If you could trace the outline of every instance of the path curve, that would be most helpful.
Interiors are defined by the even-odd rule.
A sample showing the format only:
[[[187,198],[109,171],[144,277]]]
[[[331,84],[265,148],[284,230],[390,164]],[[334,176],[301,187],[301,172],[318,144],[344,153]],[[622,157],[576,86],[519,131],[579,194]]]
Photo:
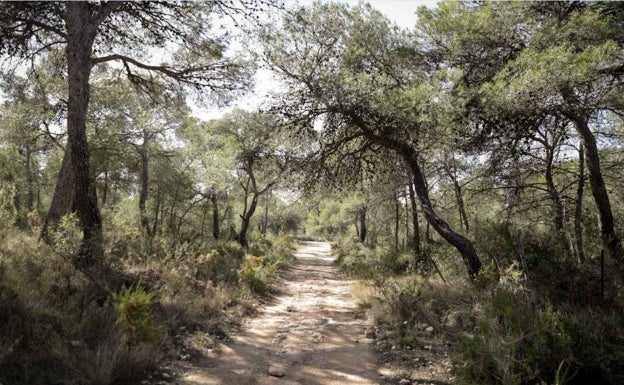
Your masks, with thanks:
[[[370,385],[378,383],[379,375],[376,369],[376,357],[374,349],[363,337],[366,324],[358,315],[355,302],[349,293],[350,280],[338,274],[333,266],[330,245],[324,242],[305,242],[296,254],[296,264],[284,274],[281,290],[270,304],[250,320],[240,334],[233,336],[233,342],[223,346],[218,356],[205,360],[202,365],[183,375],[182,384],[189,385]],[[275,377],[268,374],[269,367],[278,374],[284,373],[284,377]]]

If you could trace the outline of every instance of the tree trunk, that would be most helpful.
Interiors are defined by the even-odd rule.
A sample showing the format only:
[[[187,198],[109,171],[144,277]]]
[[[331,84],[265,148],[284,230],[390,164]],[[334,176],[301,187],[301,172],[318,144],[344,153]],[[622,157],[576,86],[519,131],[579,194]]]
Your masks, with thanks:
[[[454,177],[453,181],[454,189],[459,212],[460,220],[460,226],[463,221],[463,227],[467,233],[470,229],[467,214],[465,210],[465,206],[464,204],[462,190],[460,185]]]
[[[414,186],[416,194],[418,197],[424,214],[427,221],[442,237],[459,251],[466,265],[469,276],[473,278],[478,274],[481,269],[482,265],[477,253],[471,241],[462,235],[454,231],[444,220],[437,216],[429,198],[426,182],[418,161],[416,151],[409,145],[403,142],[390,138],[373,135],[371,138],[397,152],[404,160],[412,172],[414,180]]]
[[[218,196],[215,190],[210,195],[210,199],[212,207],[213,225],[212,234],[214,239],[216,240],[220,238],[220,221],[218,201]]]
[[[460,230],[463,228],[467,233],[470,229],[468,219],[463,199],[462,189],[457,177],[457,169],[454,155],[453,153],[451,158],[446,158],[445,161],[446,164],[444,168],[448,176],[451,180],[453,184],[456,200],[458,207]]]
[[[554,149],[551,147],[546,149],[546,158],[545,162],[546,164],[545,179],[547,190],[553,205],[552,207],[553,211],[553,221],[556,232],[556,236],[560,245],[562,246],[564,250],[568,248],[569,245],[566,239],[566,235],[564,231],[564,209],[560,195],[555,185],[553,175]]]
[[[422,256],[420,241],[420,234],[418,216],[416,198],[413,185],[413,179],[410,175],[408,184],[409,188],[409,197],[412,213],[413,236],[412,240],[413,244],[414,259],[415,263],[414,266],[416,266],[417,262],[421,260]]]
[[[400,218],[400,214],[399,195],[397,190],[394,197],[395,203],[395,227],[394,231],[395,245],[395,250],[398,251],[399,249],[399,236]]]
[[[26,160],[25,164],[26,168],[27,190],[26,208],[28,212],[32,211],[34,208],[34,201],[35,197],[34,188],[34,173],[32,165],[32,151],[29,145],[26,150]]]
[[[248,248],[249,244],[248,243],[247,234],[250,222],[251,219],[256,209],[258,201],[259,196],[255,193],[254,193],[250,204],[245,213],[241,217],[241,228],[238,237],[238,241],[243,248]]]
[[[575,126],[584,148],[589,182],[593,197],[598,210],[600,221],[601,238],[604,245],[613,259],[621,266],[624,258],[624,251],[619,237],[615,231],[614,220],[608,194],[601,171],[599,154],[596,140],[588,125],[588,118],[577,114],[569,113],[568,116]]]
[[[260,231],[262,235],[265,235],[267,231],[268,221],[268,216],[269,206],[271,195],[271,191],[269,188],[266,193],[266,198],[264,215],[263,220],[261,225],[261,229]]]
[[[102,224],[97,202],[95,186],[90,169],[88,144],[86,132],[86,120],[90,94],[89,81],[92,64],[90,55],[93,43],[97,30],[97,25],[91,24],[89,4],[85,2],[67,2],[66,18],[67,38],[66,52],[68,64],[68,97],[67,128],[68,138],[67,149],[71,154],[71,167],[73,174],[75,193],[74,205],[81,223],[83,234],[80,257],[78,263],[87,269],[103,256],[102,243]]]
[[[366,216],[367,212],[367,208],[366,206],[362,206],[359,210],[359,214],[360,230],[359,238],[360,242],[364,243],[366,241],[368,229],[367,230]]]
[[[585,178],[585,161],[584,150],[582,146],[579,147],[579,170],[578,181],[574,222],[574,229],[576,241],[576,249],[577,259],[580,264],[585,262],[583,239],[582,214]]]
[[[41,233],[41,237],[47,244],[52,242],[49,232],[54,230],[62,217],[74,211],[74,201],[75,195],[74,182],[71,158],[71,153],[67,147],[62,160],[51,204],[43,224]]]
[[[102,190],[102,194],[101,203],[104,207],[106,203],[108,198],[109,180],[108,182],[109,176],[109,171],[105,169],[104,174],[104,182]]]
[[[153,235],[150,230],[149,221],[146,210],[146,204],[148,196],[149,180],[149,159],[147,151],[147,139],[144,139],[140,152],[141,164],[141,186],[139,196],[139,204],[140,226],[142,231],[150,237]]]
[[[159,216],[161,211],[162,201],[162,192],[159,191],[157,195],[154,211],[154,219],[152,228],[151,232],[153,236],[156,236],[159,230]]]

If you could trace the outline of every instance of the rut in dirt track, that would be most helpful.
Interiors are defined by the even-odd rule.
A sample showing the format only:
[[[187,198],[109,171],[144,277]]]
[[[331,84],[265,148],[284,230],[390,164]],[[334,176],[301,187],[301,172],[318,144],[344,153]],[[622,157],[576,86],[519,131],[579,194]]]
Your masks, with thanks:
[[[203,365],[184,375],[182,383],[189,385],[215,385],[278,384],[325,385],[376,384],[379,377],[376,367],[375,351],[368,343],[359,343],[366,325],[364,320],[358,318],[355,303],[349,294],[350,281],[337,274],[333,266],[330,245],[322,242],[307,242],[296,252],[296,265],[283,275],[282,289],[269,306],[248,322],[244,331],[234,337],[233,342],[223,346],[219,355],[205,361]],[[269,367],[274,374],[283,374],[282,378],[268,375]]]

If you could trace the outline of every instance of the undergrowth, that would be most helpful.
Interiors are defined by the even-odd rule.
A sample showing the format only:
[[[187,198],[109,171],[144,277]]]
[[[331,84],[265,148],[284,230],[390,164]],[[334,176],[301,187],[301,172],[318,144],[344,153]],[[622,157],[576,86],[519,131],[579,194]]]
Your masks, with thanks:
[[[363,280],[352,288],[353,294],[377,324],[388,326],[393,345],[414,347],[423,334],[452,342],[451,359],[457,385],[567,385],[597,384],[614,385],[624,383],[624,308],[617,290],[608,285],[609,298],[601,299],[595,283],[600,279],[591,264],[578,266],[557,258],[546,259],[547,252],[535,245],[527,244],[528,274],[511,258],[502,270],[500,258],[497,268],[488,265],[473,282],[452,271],[445,271],[446,283],[435,276],[418,274],[409,269],[404,269],[406,257],[386,248],[369,246],[347,239],[334,246],[339,267]],[[398,270],[391,265],[398,260]]]
[[[205,331],[223,334],[225,326],[247,311],[249,298],[270,291],[271,280],[279,270],[289,266],[293,259],[294,244],[286,237],[265,240],[252,246],[249,253],[233,242],[214,242],[209,245],[186,244],[177,246],[174,252],[155,251],[149,258],[129,245],[120,244],[121,237],[115,237],[107,249],[105,264],[115,272],[115,278],[104,288],[82,272],[75,269],[72,260],[75,239],[71,220],[65,220],[55,235],[56,249],[47,245],[22,230],[6,233],[0,245],[0,383],[6,385],[70,384],[91,385],[117,385],[138,383],[166,357],[178,356],[176,342],[182,332]],[[165,243],[154,240],[156,247]]]

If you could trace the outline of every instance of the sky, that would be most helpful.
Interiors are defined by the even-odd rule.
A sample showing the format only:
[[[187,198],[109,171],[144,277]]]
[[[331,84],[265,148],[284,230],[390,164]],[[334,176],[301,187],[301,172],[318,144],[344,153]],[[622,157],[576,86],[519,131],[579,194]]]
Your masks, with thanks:
[[[249,110],[258,108],[265,95],[277,87],[269,71],[265,70],[260,70],[256,75],[256,85],[254,93],[243,98],[233,103],[228,108],[200,108],[194,105],[193,110],[194,115],[204,120],[216,119],[235,108],[241,108]],[[417,19],[416,12],[420,6],[435,7],[438,1],[432,0],[368,0],[372,7],[384,14],[387,18],[403,28],[410,29],[415,25]],[[332,0],[345,3],[352,5],[358,4],[361,0]],[[297,0],[298,5],[306,5],[311,4],[314,0]]]
[[[421,6],[431,7],[436,5],[437,1],[417,0],[368,0],[372,7],[378,10],[391,20],[395,22],[400,26],[404,28],[412,28],[415,24],[417,19],[416,14],[417,9]],[[349,4],[356,4],[360,1],[354,0],[342,0],[342,2]]]

